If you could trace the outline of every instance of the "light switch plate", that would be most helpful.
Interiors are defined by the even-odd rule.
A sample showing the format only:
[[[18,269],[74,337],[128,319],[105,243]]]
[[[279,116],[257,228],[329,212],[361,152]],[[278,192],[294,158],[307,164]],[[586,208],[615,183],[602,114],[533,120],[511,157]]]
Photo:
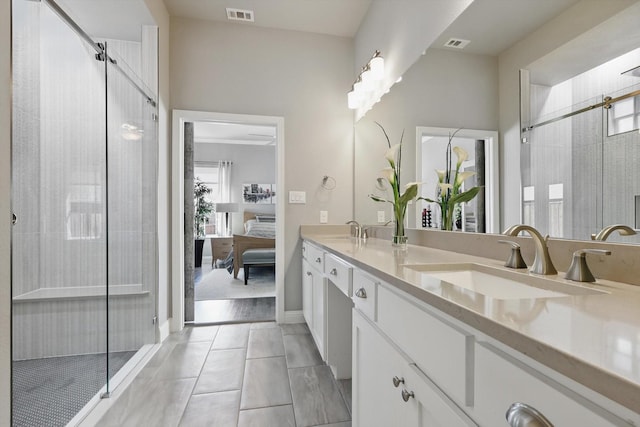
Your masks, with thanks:
[[[306,202],[306,192],[302,191],[289,191],[289,203],[292,204],[305,204]]]
[[[377,219],[378,223],[384,223],[385,221],[385,211],[377,211]]]
[[[325,224],[328,223],[328,211],[323,210],[321,211],[320,212],[320,222],[321,224]]]

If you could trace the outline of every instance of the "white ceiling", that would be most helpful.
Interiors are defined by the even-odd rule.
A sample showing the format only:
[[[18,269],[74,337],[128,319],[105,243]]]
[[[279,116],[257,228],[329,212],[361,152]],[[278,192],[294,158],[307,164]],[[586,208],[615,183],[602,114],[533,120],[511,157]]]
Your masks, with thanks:
[[[172,16],[215,21],[233,22],[226,19],[226,7],[250,10],[254,11],[255,23],[245,23],[235,22],[239,25],[251,25],[263,27],[325,34],[349,37],[353,37],[356,33],[363,18],[368,10],[371,0],[163,0]]]
[[[211,143],[232,144],[255,145],[274,145],[276,140],[276,126],[257,125],[238,123],[214,122],[195,122],[194,127],[194,141],[197,143]]]
[[[472,41],[463,50],[463,52],[496,56],[537,29],[552,18],[581,0],[475,0],[442,34],[431,46],[435,48],[444,48],[444,44],[451,38],[459,38]]]

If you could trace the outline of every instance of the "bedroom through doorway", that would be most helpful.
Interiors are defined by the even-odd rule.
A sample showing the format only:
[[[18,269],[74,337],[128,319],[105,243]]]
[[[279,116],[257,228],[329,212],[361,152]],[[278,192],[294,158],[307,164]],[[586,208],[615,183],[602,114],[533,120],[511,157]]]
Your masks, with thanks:
[[[282,127],[278,121],[256,120],[256,116],[221,115],[214,117],[185,119],[181,128],[183,147],[183,205],[185,222],[183,230],[184,255],[183,260],[184,271],[183,280],[184,322],[199,325],[277,320],[277,277],[276,248],[278,224],[278,140]],[[193,217],[193,226],[186,221]]]

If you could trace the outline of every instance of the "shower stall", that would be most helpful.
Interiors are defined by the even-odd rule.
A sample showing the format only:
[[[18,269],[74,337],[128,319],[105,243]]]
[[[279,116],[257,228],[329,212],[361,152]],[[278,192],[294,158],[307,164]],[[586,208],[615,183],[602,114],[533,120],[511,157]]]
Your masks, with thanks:
[[[12,420],[13,426],[62,426],[79,421],[100,398],[107,398],[123,377],[156,343],[157,277],[157,171],[157,140],[156,105],[153,76],[143,81],[138,75],[157,76],[155,58],[145,52],[156,47],[156,28],[141,28],[141,40],[92,39],[63,7],[50,0],[36,1],[12,0],[12,64],[13,88],[12,161],[12,205],[14,224],[12,230]]]

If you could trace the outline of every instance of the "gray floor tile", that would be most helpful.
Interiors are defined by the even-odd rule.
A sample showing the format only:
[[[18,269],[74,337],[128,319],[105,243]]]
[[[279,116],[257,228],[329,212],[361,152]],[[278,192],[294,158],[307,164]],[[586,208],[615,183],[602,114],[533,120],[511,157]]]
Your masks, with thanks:
[[[296,368],[322,365],[323,362],[311,335],[307,334],[296,334],[292,335],[285,335],[283,336],[287,365],[290,368]]]
[[[167,339],[169,341],[187,342],[192,342],[207,341],[212,342],[218,332],[219,326],[187,326],[180,332],[176,333],[172,333]]]
[[[197,395],[192,396],[185,410],[180,426],[187,427],[209,427],[213,426],[218,427],[237,427],[240,398],[240,390],[223,392]]]
[[[245,410],[240,411],[238,423],[238,427],[296,427],[293,409],[292,405],[284,405],[265,408]]]
[[[315,427],[351,427],[352,424],[351,421],[346,421],[348,422],[344,422],[328,424],[317,426]]]
[[[337,380],[337,384],[341,394],[344,400],[348,410],[351,415],[352,413],[352,379],[346,379],[344,380]]]
[[[174,426],[178,425],[189,399],[195,383],[195,378],[166,380],[149,379],[135,380],[109,410],[96,426],[102,427],[113,427],[166,426]]]
[[[245,323],[241,324],[224,325],[220,326],[218,333],[213,343],[212,350],[222,349],[241,348],[246,348],[251,324]]]
[[[314,426],[349,421],[350,415],[334,380],[330,368],[326,366],[317,366],[304,368],[289,369],[289,374],[297,427]]]
[[[245,349],[230,349],[228,350],[214,350],[209,353],[195,387],[194,394],[209,393],[232,390],[241,390],[245,363]]]
[[[282,324],[281,327],[283,335],[304,334],[310,334],[310,331],[306,323],[297,323],[293,324]]]
[[[250,328],[251,330],[258,329],[277,328],[279,327],[277,323],[275,322],[254,322],[256,323],[252,323]]]
[[[198,377],[203,366],[211,345],[209,342],[197,342],[193,343],[178,343],[168,357],[164,361],[157,371],[156,378],[161,379],[190,378]]]
[[[272,357],[274,358],[250,359],[246,361],[241,403],[241,409],[248,409],[279,405],[292,404],[291,394],[287,372],[286,362],[284,357]]]
[[[279,328],[269,328],[267,329],[256,329],[250,331],[247,354],[247,359],[281,356],[285,356],[282,333]]]

